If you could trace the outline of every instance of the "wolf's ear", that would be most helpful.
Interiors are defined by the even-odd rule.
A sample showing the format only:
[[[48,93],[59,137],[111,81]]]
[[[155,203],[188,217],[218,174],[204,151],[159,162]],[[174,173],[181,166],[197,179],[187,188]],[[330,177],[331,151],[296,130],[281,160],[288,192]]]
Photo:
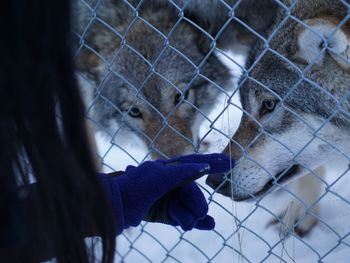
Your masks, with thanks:
[[[251,47],[255,42],[259,40],[258,34],[266,38],[269,30],[275,22],[279,8],[278,4],[273,0],[247,0],[243,1],[231,0],[226,0],[227,2],[231,2],[231,7],[236,7],[232,10],[235,17],[227,26],[228,17],[224,16],[230,12],[226,9],[224,10],[218,15],[219,19],[223,19],[221,26],[216,26],[216,33],[220,35],[217,41],[225,48],[230,48],[241,54],[242,49],[244,54],[247,49],[243,47]],[[222,30],[224,25],[226,29]],[[238,19],[241,22],[237,22],[237,17]]]
[[[275,21],[279,7],[275,0],[263,0],[265,1],[257,0],[244,0],[246,1],[241,1],[235,11],[237,17],[239,18],[249,27],[260,34],[264,35],[265,33]]]
[[[332,18],[326,17],[322,18],[317,18],[304,21],[305,25],[298,25],[295,32],[297,39],[298,50],[295,58],[301,59],[307,63],[322,63],[325,56],[324,48],[327,47],[326,51],[344,70],[350,70],[350,34],[339,26],[339,22]]]

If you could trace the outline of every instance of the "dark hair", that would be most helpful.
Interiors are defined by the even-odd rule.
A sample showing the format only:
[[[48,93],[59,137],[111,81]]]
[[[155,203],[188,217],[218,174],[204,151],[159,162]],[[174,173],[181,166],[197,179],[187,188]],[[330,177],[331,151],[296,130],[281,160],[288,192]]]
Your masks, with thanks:
[[[56,257],[59,262],[89,262],[96,261],[94,247],[88,247],[83,237],[92,236],[100,236],[103,241],[103,262],[113,262],[115,239],[115,226],[110,205],[97,176],[85,126],[83,105],[74,76],[71,47],[70,0],[51,1],[43,0],[12,0],[0,2],[0,31],[2,36],[0,43],[0,228],[0,262],[35,262]]]

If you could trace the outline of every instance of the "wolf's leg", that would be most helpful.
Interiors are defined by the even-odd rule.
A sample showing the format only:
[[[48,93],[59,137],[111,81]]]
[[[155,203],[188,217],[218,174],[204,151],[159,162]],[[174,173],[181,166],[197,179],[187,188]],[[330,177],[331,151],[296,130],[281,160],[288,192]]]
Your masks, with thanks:
[[[294,192],[302,201],[297,200],[296,206],[299,206],[295,214],[295,231],[299,236],[303,236],[307,234],[317,223],[317,218],[313,215],[317,215],[319,212],[320,206],[319,202],[315,203],[322,194],[322,183],[321,179],[325,178],[325,167],[321,166],[315,170],[314,173],[310,173],[296,181],[292,187]]]
[[[322,192],[322,182],[320,179],[324,177],[325,173],[325,168],[321,166],[315,170],[292,183],[291,188],[291,192],[299,198],[293,197],[286,208],[285,212],[280,216],[280,220],[275,220],[270,223],[275,224],[281,223],[280,234],[282,236],[288,235],[290,232],[294,232],[300,236],[303,236],[309,233],[309,232],[317,223],[317,218],[313,215],[317,215],[319,211],[319,203],[313,204],[321,196]]]

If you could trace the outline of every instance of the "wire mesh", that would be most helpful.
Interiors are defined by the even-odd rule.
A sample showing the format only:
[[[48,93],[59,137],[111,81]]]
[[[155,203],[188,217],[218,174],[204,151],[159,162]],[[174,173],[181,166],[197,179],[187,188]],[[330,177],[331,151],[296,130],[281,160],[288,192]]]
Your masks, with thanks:
[[[346,186],[349,182],[350,80],[350,3],[344,0],[282,0],[268,1],[246,0],[219,0],[215,1],[185,0],[152,1],[144,0],[77,0],[74,7],[77,69],[81,88],[87,103],[87,118],[95,128],[102,171],[123,170],[128,164],[138,164],[148,159],[165,158],[193,152],[225,152],[238,160],[231,173],[206,184],[202,178],[197,182],[208,199],[210,212],[216,220],[216,230],[183,232],[180,228],[143,222],[139,227],[127,230],[117,238],[116,260],[122,262],[331,262],[347,262],[347,256],[350,252],[350,194]],[[232,200],[250,199],[250,202],[237,202]]]

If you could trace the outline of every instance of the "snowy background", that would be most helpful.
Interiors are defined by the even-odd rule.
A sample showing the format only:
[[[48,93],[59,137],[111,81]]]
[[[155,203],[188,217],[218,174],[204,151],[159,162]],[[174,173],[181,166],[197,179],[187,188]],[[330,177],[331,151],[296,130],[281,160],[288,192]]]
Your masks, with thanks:
[[[160,224],[144,223],[139,227],[126,230],[117,240],[117,257],[116,262],[183,262],[187,263],[208,262],[315,262],[350,262],[350,190],[350,174],[345,174],[331,188],[320,202],[321,206],[320,217],[322,222],[317,225],[308,236],[301,239],[293,235],[281,242],[278,226],[268,226],[268,222],[273,218],[272,214],[278,214],[287,208],[290,194],[280,191],[266,196],[258,206],[254,203],[243,202],[239,203],[233,202],[228,198],[215,193],[205,185],[205,178],[197,180],[209,202],[209,214],[216,219],[216,227],[214,231],[201,231],[195,230],[185,233],[178,228]],[[118,136],[112,140],[99,132],[96,136],[99,154],[103,159],[105,173],[112,170],[122,170],[128,165],[143,161],[148,152],[142,141],[132,134]],[[215,123],[215,127],[225,134],[232,135],[240,122],[241,112],[237,107],[231,105]],[[227,138],[220,133],[210,129],[208,121],[202,124],[201,131],[202,136],[210,132],[206,139],[209,144],[208,152],[221,152],[228,142]],[[339,166],[337,167],[328,167],[326,179],[327,183],[332,183],[346,171],[347,167]],[[223,95],[218,100],[216,107],[208,118],[214,120],[227,105],[226,99]],[[238,97],[234,97],[234,104],[239,105]],[[231,64],[232,70],[237,73],[237,68]]]

